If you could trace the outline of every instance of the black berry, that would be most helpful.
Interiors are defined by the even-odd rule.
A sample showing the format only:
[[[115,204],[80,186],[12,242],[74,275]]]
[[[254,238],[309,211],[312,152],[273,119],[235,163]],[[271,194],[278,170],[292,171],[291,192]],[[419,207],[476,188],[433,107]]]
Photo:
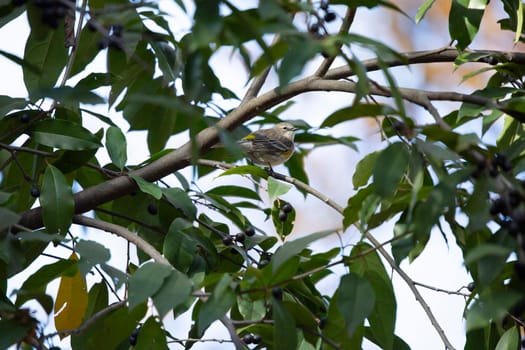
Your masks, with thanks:
[[[130,345],[135,346],[137,342],[137,339],[139,335],[140,327],[137,327],[132,333],[129,338],[129,341]]]
[[[258,334],[254,334],[253,336],[253,340],[252,343],[255,344],[259,344],[262,340],[262,336]]]
[[[245,344],[252,344],[254,340],[254,338],[253,334],[248,334],[244,336],[243,337],[242,339]]]
[[[288,214],[289,213],[293,210],[293,208],[289,203],[285,203],[282,207],[282,210],[286,213]]]
[[[504,211],[505,207],[505,201],[501,198],[497,198],[499,199],[494,200],[491,207],[490,208],[490,214],[492,215],[496,215]]]
[[[255,235],[255,230],[254,228],[250,226],[251,227],[246,228],[244,232],[246,236],[247,236],[251,237]]]
[[[514,189],[513,189],[509,192],[508,196],[509,200],[509,204],[514,208],[518,206],[520,203],[522,199],[520,192]]]
[[[471,292],[473,291],[475,287],[475,283],[474,282],[470,282],[467,287],[467,289]]]
[[[245,241],[246,237],[246,235],[242,232],[235,234],[235,241],[241,243],[243,243]]]
[[[109,40],[105,38],[101,38],[97,43],[97,46],[99,50],[103,50],[107,48],[109,43]]]
[[[280,210],[278,216],[279,220],[284,222],[285,221],[287,220],[288,216],[288,214],[282,210]]]
[[[283,296],[283,292],[281,288],[277,287],[274,287],[272,290],[272,295],[275,299],[280,300],[282,300]]]
[[[227,246],[232,244],[233,242],[233,238],[230,236],[229,235],[225,236],[222,240],[223,244]]]
[[[97,30],[97,26],[96,28],[95,21],[92,19],[90,19],[87,23],[87,27],[89,31],[94,32],[98,31]]]
[[[147,208],[148,214],[149,212],[152,216],[153,215],[157,214],[158,210],[158,208],[156,204],[152,203],[151,203],[149,204],[148,204]]]
[[[326,317],[323,317],[319,319],[318,325],[320,329],[324,329],[326,326],[327,321]]]
[[[40,191],[37,186],[32,186],[30,190],[30,195],[35,198],[38,198],[40,195]]]
[[[22,113],[20,117],[20,121],[23,123],[28,123],[30,121],[30,117],[29,114],[25,113]]]
[[[333,12],[327,12],[324,16],[324,20],[327,22],[331,22],[335,20],[336,18],[336,14]]]
[[[262,268],[266,266],[270,263],[270,260],[265,258],[266,259],[261,259],[261,260],[258,264],[258,268]]]
[[[123,26],[120,24],[114,24],[112,27],[112,35],[118,38],[121,38],[123,33]]]

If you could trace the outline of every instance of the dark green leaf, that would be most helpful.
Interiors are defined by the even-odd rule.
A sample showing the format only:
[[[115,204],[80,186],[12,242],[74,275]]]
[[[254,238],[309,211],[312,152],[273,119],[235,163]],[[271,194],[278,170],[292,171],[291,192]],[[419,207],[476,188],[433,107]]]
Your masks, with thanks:
[[[190,267],[193,263],[198,244],[188,233],[183,230],[192,227],[191,223],[181,218],[177,218],[170,225],[168,232],[164,241],[163,250],[164,255],[176,269],[183,272],[187,272]]]
[[[35,123],[30,130],[31,135],[37,143],[47,146],[67,150],[71,150],[75,151],[89,149],[98,149],[101,145],[97,137],[80,125],[66,120],[52,119],[47,119]]]
[[[297,349],[296,323],[294,319],[290,313],[284,306],[282,301],[277,299],[274,296],[272,299],[272,316],[274,320],[274,343],[275,349]]]
[[[193,287],[192,282],[187,276],[176,270],[172,270],[171,274],[167,277],[162,286],[152,297],[155,306],[158,312],[161,317],[165,316],[168,311],[177,307],[182,304],[184,304],[190,295]]]
[[[449,31],[451,39],[457,41],[457,47],[461,50],[465,49],[473,40],[477,33],[478,32],[481,21],[487,2],[487,0],[472,1],[473,0],[453,0],[449,16]]]
[[[356,104],[352,106],[340,109],[330,115],[325,119],[321,125],[321,127],[331,127],[336,125],[340,123],[364,117],[369,117],[384,116],[388,115],[399,114],[395,110],[388,106],[377,104]]]
[[[400,142],[398,142],[390,145],[378,155],[374,168],[374,180],[373,184],[376,191],[380,196],[388,197],[392,195],[396,190],[399,183],[404,175],[408,165],[409,159],[409,153],[406,145]]]
[[[168,188],[162,190],[163,194],[169,202],[171,204],[176,208],[182,211],[188,219],[194,219],[197,214],[197,209],[195,205],[191,199],[185,191],[179,188]]]
[[[283,241],[292,231],[294,226],[296,213],[293,207],[291,211],[287,213],[282,210],[283,206],[288,205],[292,205],[281,199],[279,200],[275,200],[271,209],[271,218],[277,233]]]
[[[87,275],[95,265],[101,264],[107,262],[111,257],[109,249],[99,243],[94,241],[81,240],[76,243],[75,247],[76,251],[80,254],[79,269],[83,276]]]
[[[139,176],[133,174],[129,174],[129,177],[133,179],[136,183],[141,191],[142,192],[150,195],[157,200],[162,198],[162,192],[161,188],[154,184],[145,180]]]
[[[24,64],[23,68],[24,81],[30,96],[39,89],[53,87],[56,82],[66,63],[67,57],[67,51],[64,42],[64,30],[59,29],[55,30],[52,29],[41,21],[41,10],[33,5],[28,6],[28,19],[31,26],[31,31],[25,46],[24,59],[30,66],[35,67],[40,71],[37,75],[33,70]]]
[[[376,250],[367,254],[363,254],[374,249],[369,245],[364,243],[360,243],[352,249],[350,264],[350,271],[360,276],[368,281],[372,286],[375,296],[375,304],[371,313],[368,317],[368,321],[370,325],[370,331],[374,335],[375,341],[383,349],[391,349],[394,339],[394,333],[397,307],[392,282]]]
[[[4,116],[13,110],[24,109],[27,105],[27,101],[23,98],[15,98],[5,95],[0,95],[0,119],[4,118]]]
[[[211,323],[223,316],[228,312],[235,302],[236,296],[232,287],[233,282],[232,277],[225,273],[215,287],[211,295],[205,303],[201,307],[199,311],[197,323],[197,334],[202,335],[207,328],[211,325]]]
[[[139,268],[129,279],[129,308],[132,309],[143,302],[149,297],[153,296],[158,291],[159,291],[165,280],[170,276],[173,269],[171,267],[154,262],[149,262]]]
[[[351,338],[356,329],[363,324],[364,320],[370,314],[374,307],[375,303],[375,296],[374,291],[370,283],[366,280],[354,274],[342,276],[340,281],[338,297],[335,301],[344,318],[346,325],[346,330]]]
[[[42,215],[44,224],[48,232],[53,233],[58,233],[64,236],[71,225],[74,212],[74,208],[75,204],[71,187],[63,174],[56,167],[49,165],[46,169],[43,178],[40,199],[40,203],[42,207]]]
[[[352,178],[353,185],[355,189],[362,186],[366,185],[373,173],[373,169],[375,168],[376,160],[380,153],[376,151],[371,153],[367,155],[358,162],[356,166],[354,174]]]
[[[166,341],[166,334],[159,323],[155,319],[155,317],[149,317],[145,323],[141,326],[139,334],[137,338],[137,342],[134,348],[136,350],[167,350],[168,348]]]
[[[50,88],[41,88],[34,91],[32,97],[34,99],[50,98],[65,105],[77,106],[79,103],[88,104],[101,104],[105,102],[103,98],[91,91],[83,87],[79,87],[61,86],[62,87]]]
[[[27,334],[35,327],[37,323],[35,319],[29,316],[28,322],[25,323],[18,321],[13,317],[13,319],[8,319],[6,318],[0,319],[0,348],[4,349],[8,349],[12,346],[18,344],[23,341]],[[20,318],[28,316],[22,314],[17,316]],[[21,310],[18,312],[22,313],[28,310]]]
[[[292,241],[288,241],[279,248],[275,254],[272,259],[273,267],[274,272],[291,257],[295,256],[308,246],[311,243],[315,241],[323,238],[329,235],[334,233],[331,229],[326,231],[322,231],[310,234],[308,236],[297,239]]]
[[[111,350],[118,349],[119,344],[123,342],[129,347],[129,337],[133,331],[137,326],[138,322],[143,318],[147,310],[145,303],[129,311],[126,307],[122,307],[105,315],[91,324],[81,334],[72,335],[71,340],[71,345],[73,349],[84,350],[90,350],[94,349],[103,350]]]
[[[106,134],[106,147],[109,155],[112,161],[118,168],[122,170],[125,166],[127,161],[127,147],[126,138],[121,129],[117,127],[112,126],[107,129]]]

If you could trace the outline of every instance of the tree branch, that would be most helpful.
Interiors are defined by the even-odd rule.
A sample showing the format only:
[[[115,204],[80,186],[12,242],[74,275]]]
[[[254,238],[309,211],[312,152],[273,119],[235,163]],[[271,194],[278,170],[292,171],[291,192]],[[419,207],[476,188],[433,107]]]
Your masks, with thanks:
[[[311,76],[291,83],[286,86],[274,89],[257,97],[245,101],[214,126],[205,129],[196,135],[194,142],[190,141],[160,159],[130,173],[141,177],[150,182],[155,181],[189,165],[192,153],[192,144],[203,154],[218,140],[218,129],[232,130],[264,111],[302,93],[315,90],[322,91],[335,89],[339,86],[344,86],[347,90],[349,85],[338,85],[348,83],[328,80],[344,78],[354,75],[353,71],[347,66],[331,69],[325,74],[325,79]],[[100,205],[121,197],[132,192],[137,185],[126,176],[120,176],[75,194],[75,213],[79,214],[91,210]],[[442,50],[422,51],[405,53],[406,62],[398,61],[386,62],[391,67],[408,64],[440,62],[453,62],[458,54],[456,50],[448,48]],[[36,229],[43,226],[41,206],[22,213],[19,224],[32,229]],[[525,63],[525,53],[510,52],[506,53],[495,51],[473,51],[471,52],[500,54],[510,61],[518,63]],[[368,72],[379,69],[376,59],[362,61]],[[471,102],[480,96],[473,96],[463,95],[465,102]]]
[[[121,226],[103,221],[90,218],[84,216],[76,215],[73,219],[74,223],[78,224],[103,230],[117,235],[136,245],[140,249],[153,259],[155,262],[172,267],[171,266],[170,262],[151,245],[146,241],[136,234]]]

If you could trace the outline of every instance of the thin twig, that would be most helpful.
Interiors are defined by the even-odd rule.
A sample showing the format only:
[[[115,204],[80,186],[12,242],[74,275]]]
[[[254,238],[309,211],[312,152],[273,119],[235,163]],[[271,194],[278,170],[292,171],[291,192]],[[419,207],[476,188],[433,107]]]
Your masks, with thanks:
[[[338,33],[342,34],[347,33],[354,20],[356,12],[356,8],[348,8]],[[324,59],[314,74],[314,76],[320,77],[324,76],[331,66],[335,60],[336,56],[331,56]],[[340,50],[343,44],[340,44],[338,48]]]
[[[414,284],[421,287],[435,291],[445,293],[451,295],[457,295],[461,296],[468,297],[472,294],[468,293],[464,293],[457,291],[446,290],[428,285],[415,281],[414,280]]]
[[[126,300],[120,301],[112,304],[103,309],[102,309],[93,315],[79,327],[74,329],[59,331],[46,335],[45,338],[50,338],[59,335],[65,336],[75,334],[75,335],[80,334],[83,332],[93,324],[110,313],[126,305]]]

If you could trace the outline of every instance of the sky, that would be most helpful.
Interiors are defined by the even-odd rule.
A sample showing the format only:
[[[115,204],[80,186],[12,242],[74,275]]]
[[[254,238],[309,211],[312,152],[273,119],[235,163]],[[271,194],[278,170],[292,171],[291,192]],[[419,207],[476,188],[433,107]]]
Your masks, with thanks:
[[[363,138],[363,142],[359,143],[359,153],[340,146],[327,147],[311,152],[306,161],[306,168],[310,178],[310,184],[343,206],[353,191],[351,180],[356,162],[365,154],[381,146],[380,136],[370,122],[366,121],[344,124],[324,132],[336,136],[351,134]],[[403,262],[401,266],[415,281],[446,290],[457,290],[469,283],[470,279],[462,264],[462,252],[453,244],[454,240],[449,234],[447,244],[438,232],[433,232],[428,247],[414,263]],[[442,343],[411,292],[396,274],[392,273],[398,306],[396,333],[414,349],[443,349]],[[465,302],[464,297],[419,288],[450,340],[458,349],[463,348],[465,340],[464,322],[462,315]],[[341,227],[341,219],[337,213],[314,198],[303,199],[300,193],[293,190],[283,198],[293,204],[297,212],[297,217],[293,237],[330,228]],[[337,109],[348,105],[348,97],[339,93],[306,94],[296,98],[294,104],[284,115],[289,119],[303,119],[317,127],[325,117]],[[212,62],[223,84],[234,91],[242,92],[246,85],[246,78],[239,74],[239,61],[225,52],[215,56]],[[381,20],[387,10],[375,11],[361,10],[352,30],[389,42],[389,22]],[[23,15],[14,22],[0,29],[0,49],[23,57],[25,39],[28,34],[28,27]],[[0,95],[26,97],[20,66],[0,56]],[[105,244],[112,249],[111,265],[122,268],[125,264],[125,245],[121,239],[109,234],[97,232],[83,232],[76,229],[78,234],[85,238],[96,239],[103,236]],[[127,133],[130,164],[139,163],[148,157],[145,145],[145,134],[138,132]],[[420,69],[399,69],[397,76],[400,85],[413,87],[424,86],[425,79]],[[9,288],[15,288],[33,271],[43,264],[54,261],[44,258],[34,263],[27,271],[11,280]],[[323,282],[320,287],[324,293],[332,294],[344,269],[336,268],[337,274]],[[180,330],[179,336],[185,337],[189,320],[189,315],[168,323],[170,329]],[[228,180],[209,176],[199,181],[199,186],[204,189],[217,186]],[[388,224],[371,232],[381,241],[390,239],[393,227]],[[342,236],[343,245],[350,245],[358,241],[358,231],[349,228]],[[205,338],[223,338],[227,334],[221,325],[215,325],[205,334]],[[231,344],[197,343],[193,349],[232,349]],[[313,245],[317,249],[328,249],[341,244],[337,238],[324,240]],[[182,33],[191,26],[191,22],[177,21],[173,26],[175,33]],[[90,68],[94,70],[104,70],[104,55],[100,54]],[[161,1],[160,6],[168,13],[177,13],[176,7],[169,1]],[[111,115],[124,130],[129,129],[127,124],[115,111],[110,111]],[[441,46],[447,43],[423,41],[418,49]],[[184,142],[184,138],[171,138],[168,147],[174,147]],[[320,57],[306,67],[305,73],[311,72],[320,62]],[[57,248],[49,248],[48,253],[60,255],[69,254]],[[86,127],[95,130],[100,126],[92,120],[87,120]],[[101,151],[97,155],[103,164],[109,160],[108,155]],[[276,80],[271,77],[263,90],[276,85]],[[57,280],[48,288],[48,292],[58,288]],[[335,180],[332,174],[343,174],[348,175]],[[364,349],[377,349],[372,344],[365,344]],[[260,216],[260,226],[269,227]],[[44,313],[38,312],[39,317],[45,317]],[[52,317],[49,321],[51,327]]]

